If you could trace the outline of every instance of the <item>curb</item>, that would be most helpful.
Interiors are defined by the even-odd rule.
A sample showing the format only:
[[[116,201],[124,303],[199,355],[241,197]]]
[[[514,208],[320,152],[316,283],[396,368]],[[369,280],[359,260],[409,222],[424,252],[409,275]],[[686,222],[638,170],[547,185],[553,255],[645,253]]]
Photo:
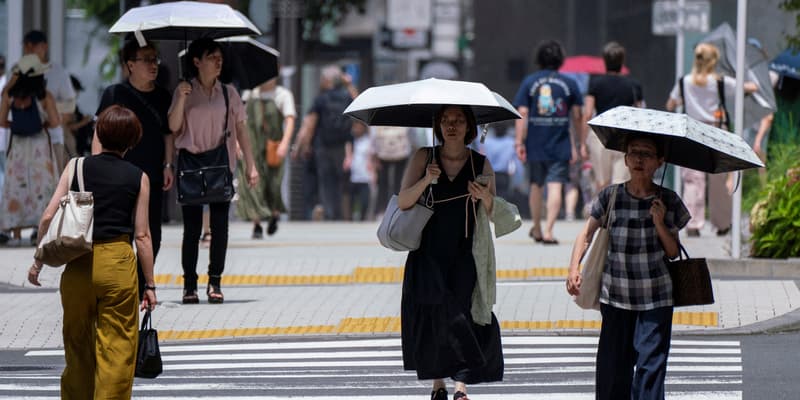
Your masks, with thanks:
[[[800,280],[800,259],[796,258],[792,259],[772,259],[744,258],[739,260],[733,259],[707,259],[708,266],[712,277],[731,277],[754,278],[767,278]]]

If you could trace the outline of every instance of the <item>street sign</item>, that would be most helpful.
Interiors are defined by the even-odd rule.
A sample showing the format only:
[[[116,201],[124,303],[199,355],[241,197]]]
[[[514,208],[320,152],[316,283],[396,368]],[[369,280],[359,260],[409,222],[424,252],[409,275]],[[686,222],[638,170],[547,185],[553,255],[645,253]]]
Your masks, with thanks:
[[[387,0],[387,25],[389,29],[398,30],[409,28],[421,30],[429,30],[432,24],[432,0]]]
[[[652,34],[657,35],[668,36],[677,34],[678,30],[681,29],[680,18],[680,9],[677,1],[670,1],[658,0],[653,3],[652,20]],[[683,24],[682,29],[686,32],[708,32],[710,28],[710,14],[711,6],[709,1],[686,1],[683,12]]]

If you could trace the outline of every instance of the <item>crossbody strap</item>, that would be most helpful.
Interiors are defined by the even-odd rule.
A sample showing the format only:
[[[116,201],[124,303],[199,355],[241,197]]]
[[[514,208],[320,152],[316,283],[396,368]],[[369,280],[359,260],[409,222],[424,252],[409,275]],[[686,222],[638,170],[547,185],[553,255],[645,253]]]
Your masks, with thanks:
[[[227,90],[227,86],[224,83],[220,82],[222,88],[222,92],[225,104],[225,115],[223,132],[224,134],[224,139],[225,141],[230,134],[228,129],[228,125],[229,103],[229,99]]]
[[[121,84],[125,88],[132,94],[136,97],[139,102],[142,103],[153,116],[157,122],[160,127],[163,127],[163,121],[161,117],[152,105],[148,102],[142,97],[141,93],[132,86],[129,81],[126,81]]]

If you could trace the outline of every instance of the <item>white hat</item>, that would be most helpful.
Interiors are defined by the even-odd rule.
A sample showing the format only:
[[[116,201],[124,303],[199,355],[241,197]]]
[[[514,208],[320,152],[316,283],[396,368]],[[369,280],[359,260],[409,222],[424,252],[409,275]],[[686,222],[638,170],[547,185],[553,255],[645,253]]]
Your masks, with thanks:
[[[22,56],[11,71],[18,72],[29,77],[42,75],[50,68],[49,64],[45,64],[41,62],[40,58],[35,54],[30,54]]]

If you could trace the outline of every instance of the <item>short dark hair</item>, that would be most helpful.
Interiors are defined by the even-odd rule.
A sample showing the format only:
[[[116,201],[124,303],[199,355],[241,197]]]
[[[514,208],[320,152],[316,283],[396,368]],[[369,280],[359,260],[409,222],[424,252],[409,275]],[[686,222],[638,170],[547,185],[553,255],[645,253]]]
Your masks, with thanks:
[[[207,54],[213,53],[218,50],[222,52],[222,46],[217,42],[210,38],[200,38],[193,41],[192,42],[189,47],[185,59],[187,72],[189,77],[196,77],[199,73],[197,68],[194,64],[193,59],[196,58],[200,59]]]
[[[617,42],[613,41],[605,45],[603,49],[603,58],[607,72],[621,72],[625,59],[625,48]]]
[[[438,109],[434,115],[434,124],[433,129],[435,137],[442,143],[444,142],[443,134],[441,130],[441,122],[444,112],[447,108],[454,107],[461,109],[465,116],[467,125],[467,131],[464,140],[465,145],[471,143],[477,136],[477,126],[476,119],[472,110],[469,106],[459,105],[443,105]]]
[[[150,49],[157,50],[152,42],[148,42],[145,46],[139,46],[138,41],[134,40],[127,40],[123,46],[120,52],[120,60],[123,65],[129,61],[135,60],[140,49]]]
[[[651,143],[655,146],[656,150],[657,157],[661,158],[665,156],[665,151],[664,142],[662,138],[658,136],[653,135],[641,134],[632,134],[626,136],[624,140],[624,144],[623,149],[626,154],[631,143],[638,140],[643,140],[647,141]]]
[[[563,48],[560,43],[554,40],[545,40],[540,43],[537,49],[536,58],[536,62],[539,67],[543,69],[558,70],[563,63],[565,57]]]
[[[140,141],[142,134],[142,129],[141,124],[134,112],[129,109],[119,105],[112,105],[101,112],[98,117],[95,129],[97,137],[104,149],[121,152],[129,149],[136,145]]]
[[[32,44],[47,43],[47,37],[44,32],[37,30],[31,30],[24,35],[23,40],[23,44]]]

